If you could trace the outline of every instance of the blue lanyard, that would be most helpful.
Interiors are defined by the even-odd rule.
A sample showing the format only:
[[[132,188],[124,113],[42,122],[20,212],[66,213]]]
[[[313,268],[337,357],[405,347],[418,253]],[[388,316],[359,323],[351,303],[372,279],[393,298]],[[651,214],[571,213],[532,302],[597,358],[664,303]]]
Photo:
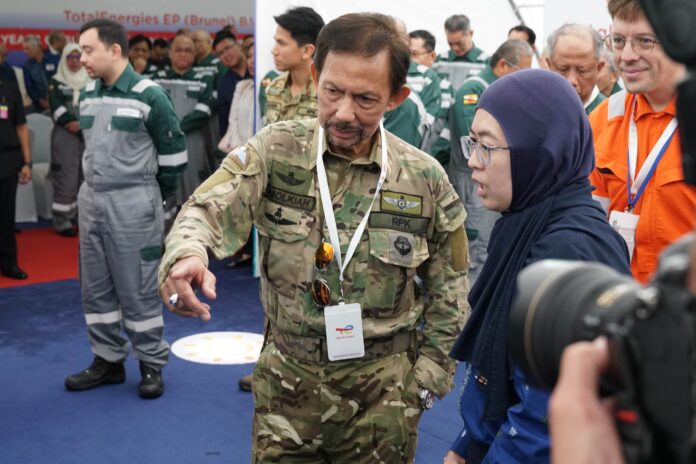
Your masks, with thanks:
[[[631,182],[630,169],[627,178],[628,212],[631,212],[642,195],[651,178],[655,172],[660,161],[667,149],[674,135],[678,131],[674,130],[664,145],[642,184],[634,197],[631,196]],[[630,166],[630,153],[628,156],[628,166]]]

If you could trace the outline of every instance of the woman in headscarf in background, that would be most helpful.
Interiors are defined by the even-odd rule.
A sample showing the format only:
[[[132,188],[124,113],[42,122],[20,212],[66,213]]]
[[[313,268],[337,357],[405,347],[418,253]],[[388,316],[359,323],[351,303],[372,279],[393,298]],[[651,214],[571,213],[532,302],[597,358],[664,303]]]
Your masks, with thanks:
[[[77,235],[73,224],[77,214],[77,195],[81,179],[81,160],[84,149],[84,141],[80,130],[78,113],[80,91],[90,80],[80,63],[81,51],[77,44],[72,43],[65,46],[56,73],[49,83],[49,100],[51,115],[55,124],[51,136],[51,161],[50,168],[53,190],[52,214],[54,227],[58,234],[68,237]]]
[[[507,339],[507,329],[510,310],[515,295],[517,274],[527,265],[542,259],[558,259],[600,262],[630,276],[629,259],[626,244],[607,222],[605,213],[592,198],[588,177],[594,165],[594,153],[591,130],[580,100],[566,80],[554,73],[542,70],[523,70],[496,81],[481,96],[469,136],[464,138],[474,181],[479,184],[477,192],[486,208],[501,212],[502,216],[495,224],[489,244],[489,256],[469,297],[473,313],[449,355],[464,362],[465,373],[460,400],[460,412],[464,421],[464,427],[445,459],[445,463],[549,463],[549,438],[547,424],[548,393],[529,386],[520,368],[512,364]]]

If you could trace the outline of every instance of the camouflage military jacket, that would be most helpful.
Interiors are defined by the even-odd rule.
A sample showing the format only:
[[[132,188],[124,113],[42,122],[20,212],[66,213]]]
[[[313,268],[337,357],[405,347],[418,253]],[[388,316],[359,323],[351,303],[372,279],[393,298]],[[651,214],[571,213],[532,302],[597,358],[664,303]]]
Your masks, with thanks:
[[[413,369],[419,384],[441,397],[451,389],[455,363],[447,356],[468,314],[466,269],[468,261],[467,244],[463,224],[466,215],[459,199],[443,170],[434,159],[387,132],[388,160],[386,180],[369,216],[368,226],[345,272],[344,291],[346,301],[361,303],[365,342],[414,330],[421,320],[425,321],[423,343]],[[198,188],[183,208],[167,240],[159,277],[161,284],[176,260],[189,256],[198,256],[207,263],[208,250],[219,258],[230,255],[244,244],[254,223],[260,235],[261,298],[267,318],[277,331],[298,338],[324,339],[325,335],[324,314],[313,302],[310,287],[315,276],[314,253],[321,241],[328,239],[316,177],[318,123],[315,119],[283,122],[266,127],[241,148],[230,153],[216,173]],[[381,144],[377,135],[369,159],[350,160],[327,151],[324,157],[343,254],[372,199],[380,172]],[[335,261],[321,274],[332,290],[332,304],[336,303],[339,293],[338,267]],[[414,278],[418,273],[426,287],[429,301],[416,290]]]
[[[313,79],[309,78],[307,86],[304,91],[295,96],[292,95],[290,91],[289,72],[286,72],[273,79],[265,90],[266,100],[265,114],[263,116],[264,125],[282,121],[314,118],[318,116],[318,105],[316,88]]]

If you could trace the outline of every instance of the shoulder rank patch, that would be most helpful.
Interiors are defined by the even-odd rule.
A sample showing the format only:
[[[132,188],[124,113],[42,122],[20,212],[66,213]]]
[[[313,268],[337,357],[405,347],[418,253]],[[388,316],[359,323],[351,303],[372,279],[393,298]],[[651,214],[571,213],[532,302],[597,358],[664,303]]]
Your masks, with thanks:
[[[463,96],[463,104],[466,105],[470,105],[477,104],[477,103],[479,99],[479,95],[475,94],[467,94]]]
[[[405,215],[418,216],[422,216],[422,204],[423,200],[421,196],[410,195],[402,193],[386,191],[381,191],[381,201],[380,205],[381,211],[385,211],[393,212]]]

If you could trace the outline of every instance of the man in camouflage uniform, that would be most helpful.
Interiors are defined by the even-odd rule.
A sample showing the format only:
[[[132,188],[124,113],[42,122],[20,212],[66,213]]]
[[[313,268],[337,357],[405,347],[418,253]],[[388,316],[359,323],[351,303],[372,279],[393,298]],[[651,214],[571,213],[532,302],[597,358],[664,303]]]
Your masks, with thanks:
[[[284,72],[270,82],[265,91],[265,112],[262,113],[264,125],[280,121],[296,120],[317,117],[318,111],[316,89],[312,75],[311,66],[317,37],[324,24],[323,19],[312,9],[308,7],[293,8],[278,16],[274,16],[277,26],[274,38],[275,44],[272,50],[275,68]]]
[[[318,114],[318,108],[315,83],[312,75],[311,64],[317,37],[324,24],[323,19],[313,9],[306,7],[297,7],[289,10],[273,19],[278,23],[274,38],[275,44],[272,51],[277,69],[285,72],[265,84],[266,77],[262,81],[259,99],[264,98],[261,109],[264,125],[282,121],[299,120],[309,118],[315,118]],[[238,384],[241,391],[250,391],[254,375],[250,374],[240,378]],[[267,76],[269,76],[276,71],[270,71]]]
[[[430,406],[432,394],[441,397],[451,389],[454,365],[447,355],[467,316],[465,211],[444,172],[430,156],[406,144],[379,127],[383,113],[399,104],[409,92],[405,85],[409,54],[390,17],[377,14],[348,14],[328,23],[318,38],[315,62],[318,75],[319,119],[274,123],[227,157],[218,171],[200,187],[182,210],[168,238],[160,272],[161,294],[169,309],[181,315],[209,320],[211,309],[196,298],[192,285],[208,297],[214,297],[215,277],[206,269],[209,251],[219,258],[229,255],[242,245],[254,223],[260,233],[261,298],[268,323],[266,343],[254,373],[253,462],[278,462],[394,463],[411,462],[415,453],[418,420],[424,407]],[[325,279],[333,307],[343,294],[347,303],[361,305],[365,356],[341,361],[328,360],[324,308],[316,304],[311,290],[318,278]],[[346,265],[342,287],[336,258],[322,271],[315,270],[315,251],[330,236],[319,187],[330,197],[335,218],[341,256],[351,240],[356,246]],[[422,278],[428,297],[415,292],[415,274]],[[424,321],[423,342],[419,346],[414,331]],[[368,225],[358,239],[352,238],[364,217]],[[325,166],[327,180],[320,183],[319,166]],[[385,175],[384,185],[375,193],[379,178]],[[179,296],[175,306],[168,302],[173,293]],[[391,69],[392,58],[402,64]]]
[[[131,343],[143,377],[138,391],[142,398],[157,398],[164,392],[161,370],[168,362],[169,346],[163,336],[162,306],[157,296],[157,270],[162,251],[164,228],[162,199],[175,190],[178,175],[185,168],[187,160],[185,136],[181,130],[172,103],[165,90],[152,81],[136,74],[128,61],[127,35],[124,27],[113,20],[99,19],[85,23],[80,32],[81,60],[89,76],[98,79],[89,83],[80,95],[79,122],[86,142],[83,160],[84,179],[78,195],[80,238],[80,269],[82,300],[89,338],[96,358],[86,370],[65,379],[66,389],[77,391],[125,381],[124,363]],[[120,334],[125,330],[128,339]]]
[[[606,98],[600,91],[597,84],[599,74],[604,66],[601,56],[603,48],[603,40],[599,33],[590,26],[575,24],[565,24],[552,33],[548,39],[549,58],[548,59],[549,69],[563,76],[575,89],[588,115]]]
[[[499,78],[521,69],[530,68],[534,51],[527,43],[519,40],[508,40],[501,45],[492,56],[490,63],[481,74],[469,78],[455,94],[455,101],[450,114],[451,158],[448,168],[448,175],[467,211],[466,230],[469,242],[470,265],[469,270],[469,279],[472,286],[476,280],[487,257],[487,249],[491,231],[500,214],[485,208],[476,192],[476,186],[471,177],[472,171],[468,164],[468,158],[463,151],[461,137],[469,135],[479,97],[489,85]]]

